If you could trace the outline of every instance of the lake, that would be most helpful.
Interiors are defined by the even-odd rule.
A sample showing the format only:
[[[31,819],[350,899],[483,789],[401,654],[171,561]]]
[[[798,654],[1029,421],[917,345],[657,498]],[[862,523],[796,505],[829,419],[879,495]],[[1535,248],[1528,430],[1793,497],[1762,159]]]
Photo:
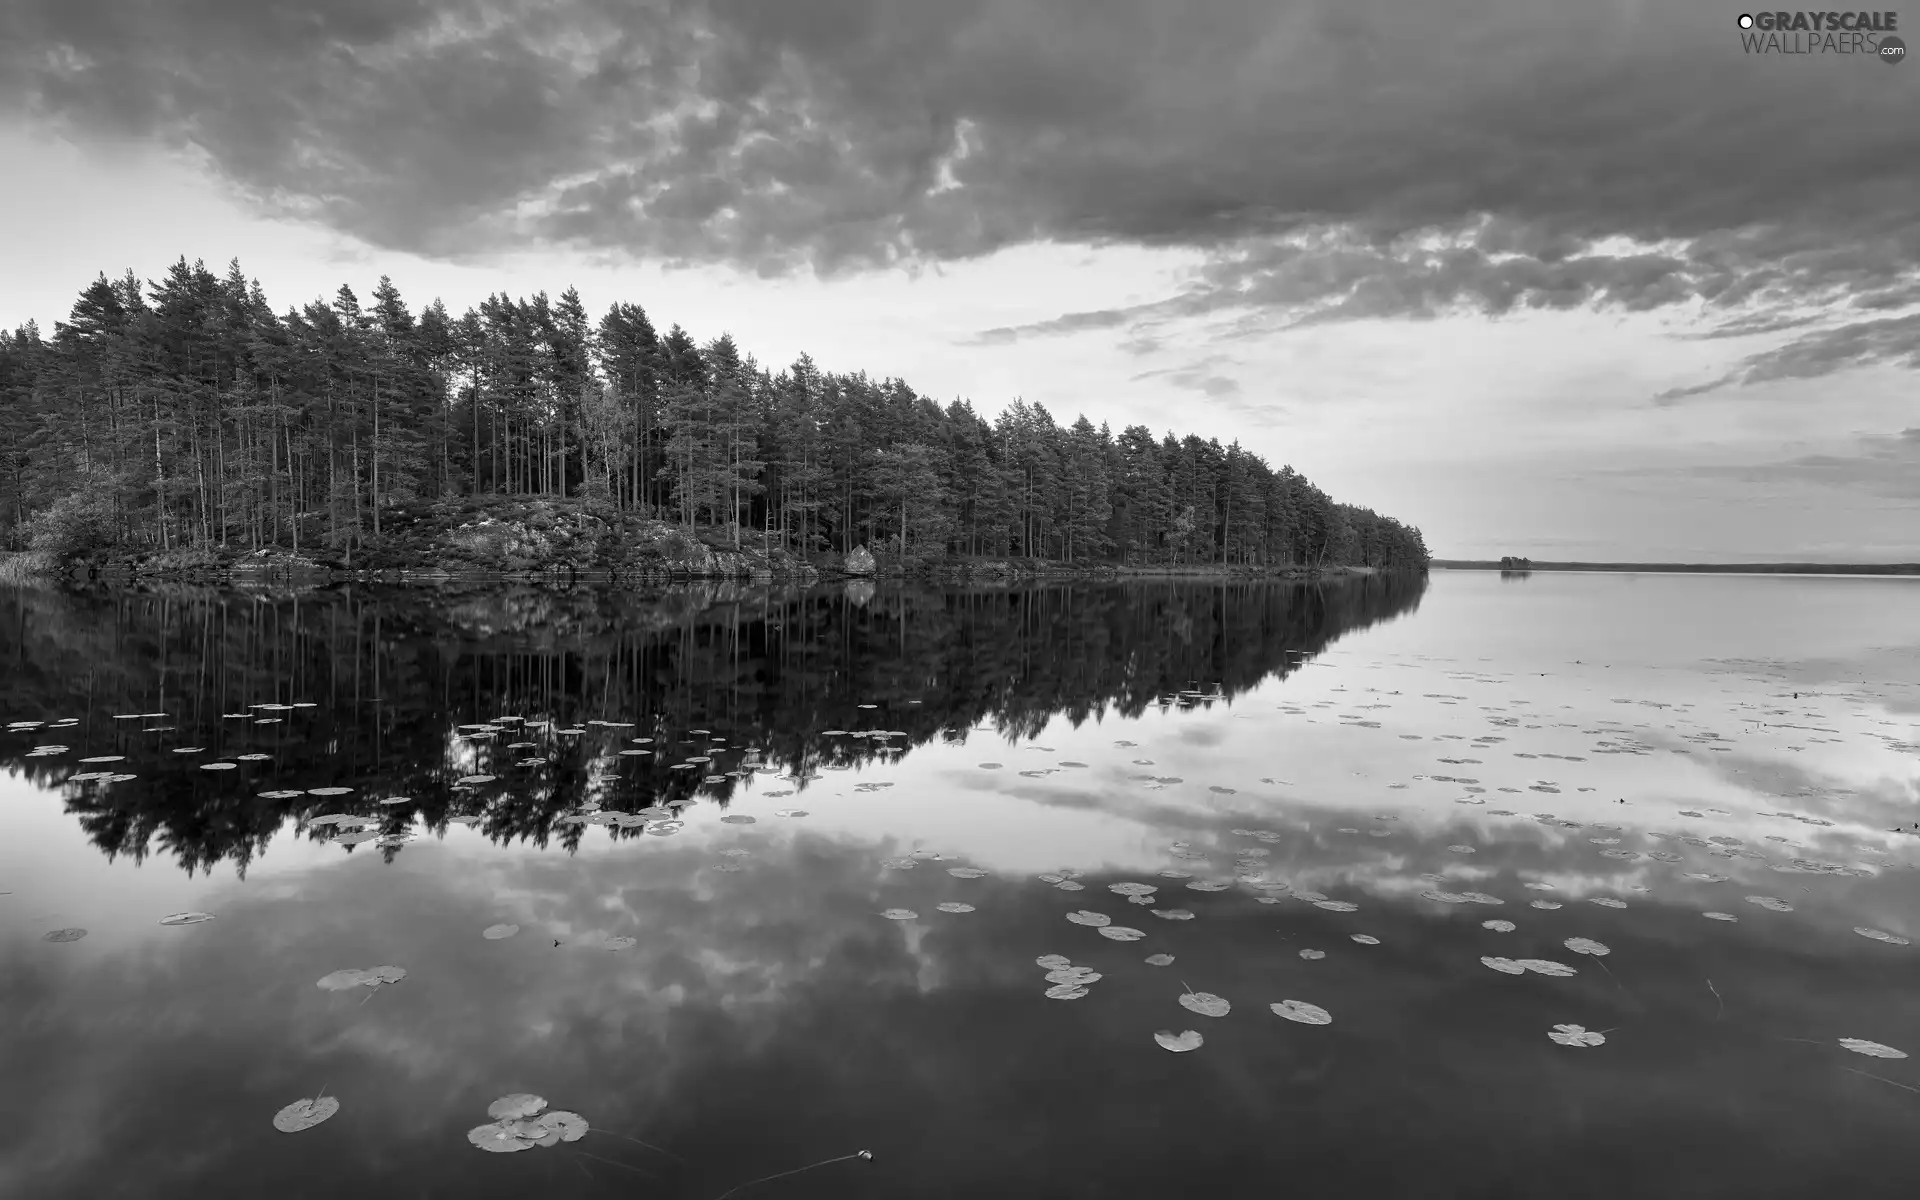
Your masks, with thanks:
[[[0,1064],[0,1194],[21,1197],[685,1197],[757,1197],[1562,1197],[1907,1195],[1920,1162],[1920,877],[1920,579],[1452,572],[1317,585],[1169,581],[960,589],[844,583],[806,589],[713,585],[642,594],[501,588],[428,593],[343,588],[310,594],[0,590]]]

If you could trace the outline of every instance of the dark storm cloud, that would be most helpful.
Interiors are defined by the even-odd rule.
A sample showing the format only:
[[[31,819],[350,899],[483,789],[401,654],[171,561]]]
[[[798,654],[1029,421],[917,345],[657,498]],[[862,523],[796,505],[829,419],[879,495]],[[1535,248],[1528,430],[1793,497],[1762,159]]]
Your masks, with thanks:
[[[959,259],[1034,240],[1198,248],[1208,264],[1182,293],[1141,309],[1103,309],[981,335],[984,342],[1237,309],[1272,312],[1282,323],[1594,306],[1640,311],[1689,300],[1743,321],[1791,319],[1794,309],[1850,296],[1883,308],[1912,303],[1920,253],[1920,138],[1909,72],[1854,57],[1747,57],[1724,4],[1570,0],[747,0],[639,5],[593,0],[487,4],[469,0],[13,0],[0,19],[0,98],[84,137],[128,136],[199,145],[227,178],[268,205],[308,214],[380,246],[441,255],[556,242],[676,261],[721,261],[764,273]],[[1860,352],[1899,357],[1869,336]]]

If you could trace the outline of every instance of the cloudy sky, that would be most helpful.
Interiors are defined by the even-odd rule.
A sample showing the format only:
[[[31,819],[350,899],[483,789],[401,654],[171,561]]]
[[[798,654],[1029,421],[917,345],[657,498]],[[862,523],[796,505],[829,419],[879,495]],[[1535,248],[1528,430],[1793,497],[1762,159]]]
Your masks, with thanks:
[[[239,259],[279,308],[390,275],[414,304],[577,287],[593,309],[626,299],[704,339],[727,330],[766,364],[810,353],[826,368],[902,376],[923,392],[995,410],[1017,395],[1072,416],[1234,439],[1351,500],[1417,523],[1443,558],[1920,560],[1920,67],[1852,55],[1748,56],[1731,2],[1621,0],[606,0],[10,0],[0,8],[0,223],[7,231],[0,324],[58,320],[97,271],[158,276],[173,258]]]

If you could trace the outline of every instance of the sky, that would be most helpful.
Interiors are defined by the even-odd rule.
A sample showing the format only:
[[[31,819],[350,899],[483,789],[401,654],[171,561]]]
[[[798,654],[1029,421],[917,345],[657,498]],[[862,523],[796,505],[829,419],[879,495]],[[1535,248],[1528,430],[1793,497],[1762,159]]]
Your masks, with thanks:
[[[1335,496],[1420,526],[1436,557],[1634,561],[1920,561],[1920,66],[1860,53],[1749,54],[1736,4],[1692,0],[625,0],[10,0],[0,7],[0,227],[0,325],[54,324],[97,273],[157,278],[174,259],[238,260],[280,309],[389,276],[416,308],[439,296],[457,313],[491,293],[578,290],[593,312],[626,300],[704,340],[726,331],[770,368],[808,352],[824,369],[903,378],[921,393],[994,412],[1017,396],[1072,418],[1220,438],[1297,468]]]

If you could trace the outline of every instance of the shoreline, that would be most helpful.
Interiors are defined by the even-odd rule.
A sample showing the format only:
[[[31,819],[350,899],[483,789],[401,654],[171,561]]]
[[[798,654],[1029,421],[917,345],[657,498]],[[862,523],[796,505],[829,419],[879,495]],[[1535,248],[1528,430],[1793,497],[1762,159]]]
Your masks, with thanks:
[[[1726,574],[1847,575],[1895,577],[1920,575],[1920,563],[1858,564],[1831,564],[1786,562],[1729,564],[1533,562],[1523,567],[1503,567],[1499,561],[1434,559],[1430,564],[1431,570],[1492,571],[1518,575],[1538,572],[1687,573]]]
[[[219,561],[176,562],[126,558],[55,563],[31,552],[0,553],[0,583],[44,582],[74,586],[134,586],[153,582],[268,588],[323,588],[347,582],[429,589],[511,584],[553,586],[649,586],[702,581],[783,582],[912,582],[954,584],[1008,584],[1038,580],[1081,581],[1117,580],[1320,582],[1390,573],[1380,568],[1347,565],[1250,567],[1197,564],[1164,567],[1115,564],[1072,564],[1047,560],[997,559],[898,564],[881,560],[868,569],[850,568],[839,555],[811,562],[757,551],[711,551],[682,558],[614,565],[560,561],[513,569],[462,563],[435,563],[423,566],[351,566],[339,561],[280,553],[237,552]]]

